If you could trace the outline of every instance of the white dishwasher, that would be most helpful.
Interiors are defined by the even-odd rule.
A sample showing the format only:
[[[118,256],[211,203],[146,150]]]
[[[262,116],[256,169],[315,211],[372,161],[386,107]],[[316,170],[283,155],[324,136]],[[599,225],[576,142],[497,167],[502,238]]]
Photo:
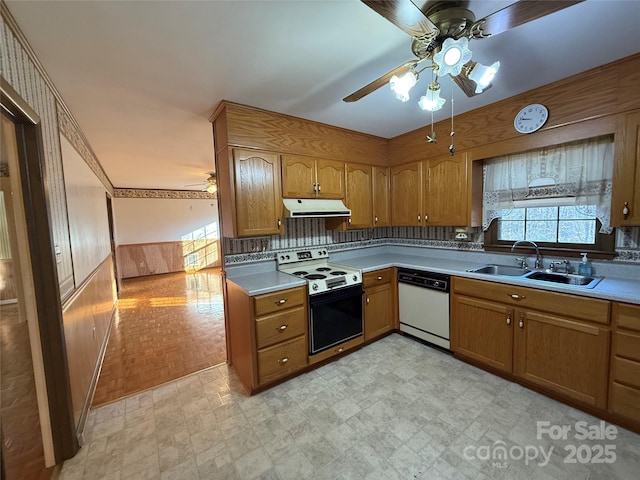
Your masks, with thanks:
[[[400,331],[404,332],[438,346],[450,350],[449,295],[450,276],[445,274],[407,269],[398,269],[398,278],[399,310]]]

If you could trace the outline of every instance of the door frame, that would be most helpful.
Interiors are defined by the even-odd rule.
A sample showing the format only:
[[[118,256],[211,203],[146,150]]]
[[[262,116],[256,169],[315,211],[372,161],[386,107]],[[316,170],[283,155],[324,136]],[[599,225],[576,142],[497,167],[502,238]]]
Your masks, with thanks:
[[[74,456],[79,448],[75,432],[62,312],[56,257],[49,213],[45,171],[41,120],[38,115],[0,74],[0,102],[4,114],[14,122],[18,144],[19,178],[23,198],[14,198],[14,204],[21,201],[25,214],[23,227],[29,242],[23,248],[30,258],[31,272],[21,272],[31,277],[41,350],[48,405],[48,412],[51,435],[53,460],[56,464]]]

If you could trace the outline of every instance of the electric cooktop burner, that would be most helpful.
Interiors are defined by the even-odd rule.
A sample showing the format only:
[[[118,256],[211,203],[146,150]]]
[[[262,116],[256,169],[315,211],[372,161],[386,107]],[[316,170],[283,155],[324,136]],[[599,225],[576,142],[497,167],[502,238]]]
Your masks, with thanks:
[[[340,275],[346,275],[347,273],[348,272],[337,270],[333,271],[331,271],[331,275],[339,276]]]
[[[297,271],[292,273],[294,275],[296,275],[303,276],[308,275],[308,272],[304,271]]]
[[[329,271],[332,269],[328,267],[320,267],[316,269],[316,271],[325,272]]]
[[[326,275],[318,274],[310,274],[308,275],[307,275],[303,278],[310,280],[314,280],[325,279],[326,277]]]

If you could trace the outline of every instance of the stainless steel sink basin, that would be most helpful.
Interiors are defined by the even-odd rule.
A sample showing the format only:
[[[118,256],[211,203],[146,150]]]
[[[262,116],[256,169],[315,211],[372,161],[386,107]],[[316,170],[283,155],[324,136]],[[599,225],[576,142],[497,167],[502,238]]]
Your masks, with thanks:
[[[530,270],[517,267],[513,266],[499,265],[495,264],[487,264],[489,265],[484,265],[467,270],[469,272],[487,274],[491,275],[514,276],[522,276],[530,272]]]
[[[534,271],[526,275],[527,279],[531,280],[556,283],[567,285],[578,286],[584,288],[593,288],[602,279],[599,277],[594,277],[571,274],[554,273],[538,271]]]

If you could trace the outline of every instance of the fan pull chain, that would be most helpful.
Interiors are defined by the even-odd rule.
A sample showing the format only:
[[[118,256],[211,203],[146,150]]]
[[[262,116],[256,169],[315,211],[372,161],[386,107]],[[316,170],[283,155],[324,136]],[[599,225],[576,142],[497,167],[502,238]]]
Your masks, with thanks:
[[[435,134],[434,125],[434,113],[435,112],[431,111],[431,135],[427,135],[427,139],[428,143],[437,143],[436,132]]]
[[[451,156],[453,156],[455,152],[454,139],[455,132],[454,129],[454,108],[453,87],[451,90],[451,132],[450,130],[451,143],[449,147],[449,151]]]

